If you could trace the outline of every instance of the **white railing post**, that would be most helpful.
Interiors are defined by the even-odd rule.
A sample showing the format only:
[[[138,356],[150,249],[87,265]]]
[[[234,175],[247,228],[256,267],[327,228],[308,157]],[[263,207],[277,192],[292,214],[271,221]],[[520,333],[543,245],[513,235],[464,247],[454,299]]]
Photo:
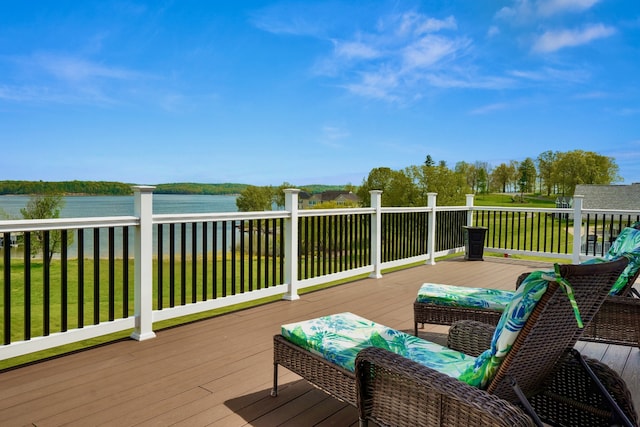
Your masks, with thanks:
[[[134,215],[139,218],[139,226],[135,228],[134,273],[135,298],[134,303],[135,328],[130,337],[136,340],[141,341],[155,337],[153,330],[153,316],[152,312],[153,306],[153,221],[153,194],[154,186],[134,186]]]
[[[584,195],[573,195],[573,217],[574,215],[573,234],[574,239],[573,242],[572,257],[572,261],[575,265],[580,263],[581,246],[582,242],[582,210]]]
[[[436,221],[436,199],[437,193],[427,193],[428,201],[428,207],[431,208],[431,213],[428,218],[428,233],[427,248],[429,256],[425,264],[435,265],[435,261]]]
[[[284,294],[283,299],[290,300],[296,300],[300,298],[297,292],[298,284],[298,273],[297,269],[298,263],[298,195],[301,190],[295,189],[284,189],[285,197],[285,210],[290,213],[289,219],[285,221],[285,247],[284,280],[288,285],[288,291]]]
[[[475,195],[473,194],[466,194],[466,205],[469,209],[467,211],[467,226],[472,227],[473,225],[473,212],[471,208],[474,206],[474,199]]]
[[[381,228],[382,212],[381,200],[382,192],[381,190],[370,190],[371,198],[371,206],[374,210],[371,226],[372,227],[371,232],[371,262],[373,267],[373,271],[370,275],[371,278],[382,278],[381,269],[382,262],[381,251],[381,244],[382,232]]]

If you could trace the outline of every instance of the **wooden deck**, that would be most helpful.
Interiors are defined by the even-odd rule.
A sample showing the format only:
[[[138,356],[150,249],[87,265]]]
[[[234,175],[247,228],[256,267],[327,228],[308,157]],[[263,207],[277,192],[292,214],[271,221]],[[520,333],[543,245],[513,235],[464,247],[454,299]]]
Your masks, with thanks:
[[[272,383],[272,338],[283,324],[347,310],[397,329],[413,331],[412,303],[419,287],[425,281],[462,285],[468,284],[512,289],[519,274],[537,267],[549,268],[549,264],[490,258],[481,263],[456,259],[438,262],[435,266],[422,266],[387,274],[381,279],[367,279],[303,295],[299,301],[282,301],[157,332],[157,338],[143,342],[126,340],[0,373],[0,424],[4,426],[148,426],[152,425],[203,426],[342,426],[357,425],[356,409],[327,396],[284,368],[280,368],[280,393],[276,399],[269,396]],[[635,409],[640,409],[640,350],[636,348],[579,343],[578,347],[583,353],[602,360],[621,373],[637,400]],[[441,340],[447,328],[440,326],[427,326],[422,333],[435,341]]]

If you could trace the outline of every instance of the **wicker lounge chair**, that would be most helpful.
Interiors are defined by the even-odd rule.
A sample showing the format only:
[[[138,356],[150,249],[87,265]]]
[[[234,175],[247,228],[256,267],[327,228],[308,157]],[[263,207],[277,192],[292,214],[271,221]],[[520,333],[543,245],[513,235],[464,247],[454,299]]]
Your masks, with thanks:
[[[637,418],[629,392],[620,377],[598,361],[586,360],[587,371],[582,365],[583,357],[574,357],[572,348],[579,335],[571,309],[561,289],[556,286],[550,288],[535,309],[495,376],[484,394],[499,398],[499,402],[488,402],[477,399],[466,384],[452,381],[435,371],[382,349],[369,348],[359,353],[356,362],[356,375],[358,394],[358,408],[362,426],[369,419],[383,425],[406,426],[429,425],[501,425],[488,418],[477,418],[474,405],[496,405],[509,417],[513,408],[530,406],[533,420],[537,415],[544,421],[554,425],[610,425],[617,422],[623,425],[637,425]],[[562,276],[572,283],[578,305],[585,324],[595,315],[607,292],[603,272],[590,266],[567,266],[562,266]],[[456,323],[450,330],[448,346],[469,354],[478,354],[491,338],[493,326],[473,321]],[[622,413],[622,420],[613,421],[611,412],[602,418],[601,410],[607,411],[608,397],[612,395]],[[588,371],[594,372],[611,394],[598,394],[591,381]],[[510,421],[505,420],[503,425],[510,425]],[[616,270],[609,268],[609,273]]]
[[[623,251],[633,250],[639,257],[632,261],[625,272],[617,281],[617,294],[608,296],[598,313],[582,335],[581,340],[588,341],[640,347],[640,294],[633,286],[640,272],[640,249],[635,242],[640,242],[640,229],[627,227],[620,234],[605,259],[588,260],[585,264],[607,261],[621,255]],[[473,304],[469,306],[460,305],[454,306],[423,300],[419,296],[414,303],[414,322],[415,334],[418,335],[418,325],[427,323],[445,325],[451,325],[460,320],[472,320],[495,325],[500,318],[504,305],[499,303],[499,296],[496,305],[492,306]],[[501,292],[501,297],[508,297],[508,291]],[[521,276],[516,283],[516,287],[521,282],[524,276]],[[453,289],[470,289],[462,287],[449,287]],[[493,296],[488,298],[497,298]]]
[[[282,335],[274,336],[274,387],[271,395],[277,396],[277,365],[284,366],[335,397],[359,408],[363,423],[368,419],[387,425],[535,425],[535,415],[524,410],[508,379],[513,378],[528,397],[544,389],[546,383],[569,368],[566,356],[567,350],[572,347],[579,336],[577,323],[571,305],[556,281],[552,280],[518,335],[514,345],[485,391],[381,348],[367,348],[359,352],[354,364],[355,373],[294,343]],[[604,299],[608,290],[627,263],[625,258],[614,262],[589,266],[560,266],[560,275],[574,286],[575,297],[585,324],[591,320]],[[376,372],[380,356],[395,358],[391,365],[398,368],[407,364],[412,365],[416,373],[409,374],[410,379],[420,378],[429,386],[420,392],[398,399],[402,391],[395,388],[381,390],[379,380],[384,377]],[[632,408],[627,417],[636,415],[623,382],[613,372],[614,384],[621,384],[621,389],[609,390],[622,408]],[[585,417],[589,422],[580,425],[596,425],[610,410],[604,406],[597,414],[587,413]],[[388,400],[389,406],[379,414],[379,400]],[[413,414],[427,410],[427,418],[413,418]],[[598,362],[589,361],[588,366],[596,366]],[[583,404],[575,411],[584,412]],[[579,372],[577,376],[582,379],[586,374]],[[545,357],[539,357],[543,347]],[[434,411],[426,409],[433,404]]]

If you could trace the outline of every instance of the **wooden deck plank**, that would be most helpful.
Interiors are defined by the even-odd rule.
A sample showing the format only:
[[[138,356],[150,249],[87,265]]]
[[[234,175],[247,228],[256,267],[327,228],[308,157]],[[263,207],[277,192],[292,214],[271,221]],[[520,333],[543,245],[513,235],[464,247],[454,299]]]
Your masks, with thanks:
[[[323,290],[305,294],[297,301],[281,301],[157,332],[157,338],[142,342],[125,340],[0,373],[0,418],[3,426],[37,425],[42,426],[136,426],[179,425],[190,426],[357,425],[357,410],[326,395],[284,368],[279,369],[279,397],[269,397],[273,379],[273,335],[279,333],[280,325],[338,312],[350,311],[388,326],[409,332],[413,331],[413,301],[420,285],[425,282],[513,289],[518,274],[538,268],[550,269],[550,264],[489,257],[485,262],[454,259],[386,274],[380,279],[365,279]],[[608,346],[580,342],[577,347],[584,353],[605,361],[622,374],[635,396],[640,396],[640,350],[626,347]],[[447,326],[426,325],[419,335],[440,343],[446,340]]]

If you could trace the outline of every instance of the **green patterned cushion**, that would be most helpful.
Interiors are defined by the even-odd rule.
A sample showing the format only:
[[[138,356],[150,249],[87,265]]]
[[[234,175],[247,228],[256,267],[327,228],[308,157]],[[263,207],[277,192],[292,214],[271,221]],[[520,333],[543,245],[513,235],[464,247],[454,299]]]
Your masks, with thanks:
[[[513,297],[514,292],[494,289],[446,285],[429,283],[424,283],[418,291],[417,302],[424,303],[429,303],[446,306],[458,307],[481,308],[489,309],[499,311],[503,311]]]
[[[376,323],[351,313],[341,313],[300,322],[283,325],[281,329],[282,335],[291,342],[353,373],[356,354],[366,347],[376,347],[383,348],[417,362],[455,378],[474,364],[475,358],[414,336]]]
[[[634,276],[640,268],[640,230],[626,226],[621,232],[611,246],[604,258],[593,258],[582,263],[585,264],[595,264],[610,261],[624,254],[628,254],[629,262],[627,266],[623,271],[613,286],[609,294],[613,296],[621,294],[626,288],[630,278]]]
[[[544,277],[549,273],[534,271],[525,279],[515,292],[512,299],[503,313],[495,330],[490,347],[477,358],[473,366],[469,367],[459,378],[461,380],[473,386],[480,388],[485,388],[493,378],[505,357],[509,352],[519,333],[538,302],[545,292],[548,286],[548,282]]]

